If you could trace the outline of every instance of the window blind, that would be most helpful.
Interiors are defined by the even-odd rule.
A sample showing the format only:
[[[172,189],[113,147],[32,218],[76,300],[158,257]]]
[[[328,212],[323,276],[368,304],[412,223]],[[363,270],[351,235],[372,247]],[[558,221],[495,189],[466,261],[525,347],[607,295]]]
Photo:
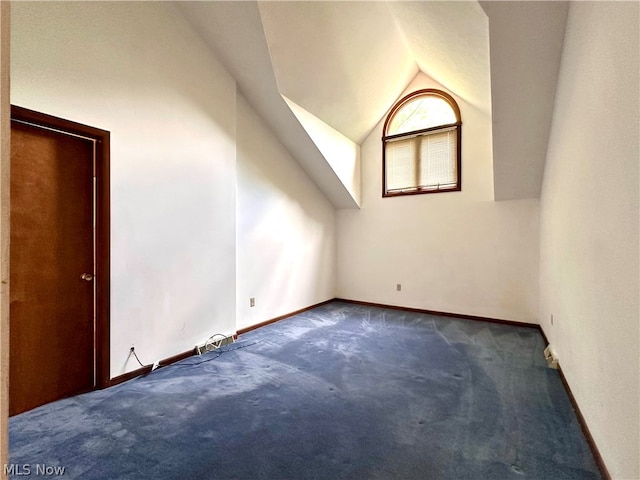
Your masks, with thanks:
[[[457,182],[457,130],[455,126],[451,128],[408,137],[404,137],[387,141],[385,145],[385,154],[387,191],[407,191],[421,189],[437,189],[455,186]]]
[[[416,151],[417,143],[413,137],[408,139],[402,139],[390,142],[386,144],[387,186],[388,191],[407,189],[411,187],[415,187],[416,181]]]

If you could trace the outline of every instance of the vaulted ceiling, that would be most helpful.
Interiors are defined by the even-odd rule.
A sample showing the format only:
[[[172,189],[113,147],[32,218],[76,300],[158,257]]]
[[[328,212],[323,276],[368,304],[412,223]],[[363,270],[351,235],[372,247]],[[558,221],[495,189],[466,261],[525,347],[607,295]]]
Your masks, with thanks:
[[[266,1],[216,2],[177,2],[178,7],[234,77],[240,90],[285,146],[337,208],[358,207],[358,194],[334,169],[299,120],[294,110],[313,116],[357,145],[363,141],[418,72],[423,72],[493,119],[494,140],[494,186],[496,199],[539,197],[566,15],[566,4],[557,2],[398,2]],[[514,105],[525,109],[514,114]]]

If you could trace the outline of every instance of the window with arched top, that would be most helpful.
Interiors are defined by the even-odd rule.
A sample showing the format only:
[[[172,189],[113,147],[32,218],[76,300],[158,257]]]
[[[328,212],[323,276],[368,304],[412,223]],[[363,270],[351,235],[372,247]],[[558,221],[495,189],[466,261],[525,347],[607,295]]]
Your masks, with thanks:
[[[415,194],[461,191],[461,120],[458,105],[450,95],[442,91],[433,89],[424,89],[412,93],[404,97],[393,106],[385,122],[383,132],[383,197]]]

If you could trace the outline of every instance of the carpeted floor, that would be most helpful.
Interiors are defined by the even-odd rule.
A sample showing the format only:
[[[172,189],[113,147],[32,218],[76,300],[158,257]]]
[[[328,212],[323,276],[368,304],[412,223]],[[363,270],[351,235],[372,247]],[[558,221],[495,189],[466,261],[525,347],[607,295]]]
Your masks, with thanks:
[[[10,419],[10,463],[29,466],[34,477],[37,465],[64,467],[64,478],[112,480],[121,479],[403,479],[592,479],[601,478],[556,370],[547,369],[543,357],[544,342],[538,330],[334,302],[241,336],[238,342],[213,353],[190,358],[115,387],[59,401]]]

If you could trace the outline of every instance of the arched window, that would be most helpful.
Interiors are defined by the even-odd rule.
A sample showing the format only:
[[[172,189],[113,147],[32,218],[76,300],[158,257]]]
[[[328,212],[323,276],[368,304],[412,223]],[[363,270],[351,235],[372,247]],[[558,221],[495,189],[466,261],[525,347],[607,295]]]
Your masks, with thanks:
[[[461,190],[461,120],[458,105],[452,97],[443,91],[431,89],[424,89],[412,93],[404,97],[393,106],[384,124],[383,137],[383,197],[413,194],[432,193]]]

